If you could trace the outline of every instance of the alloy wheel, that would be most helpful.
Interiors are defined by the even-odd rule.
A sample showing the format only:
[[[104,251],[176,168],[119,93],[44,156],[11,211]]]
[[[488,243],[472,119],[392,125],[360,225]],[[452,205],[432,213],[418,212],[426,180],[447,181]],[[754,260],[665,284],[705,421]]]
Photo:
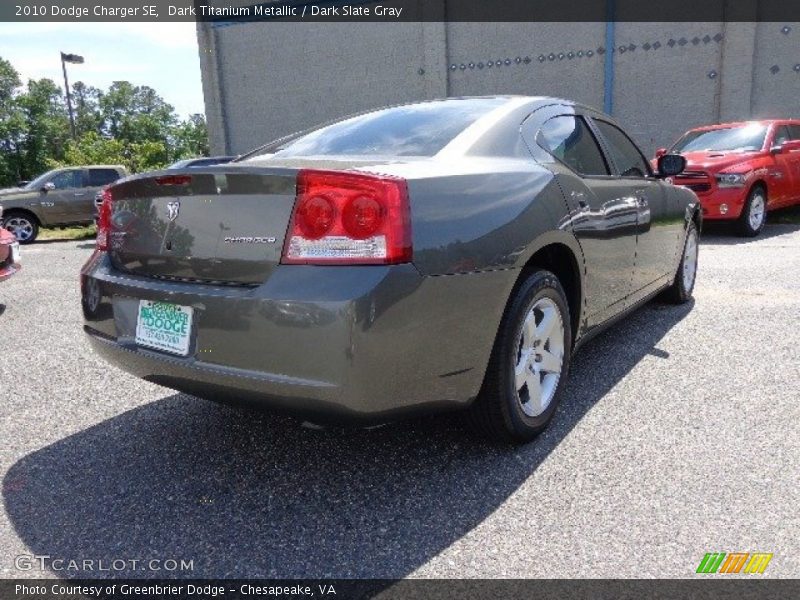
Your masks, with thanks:
[[[686,241],[683,260],[683,270],[682,274],[683,280],[683,286],[687,293],[691,291],[693,286],[696,275],[698,254],[698,238],[696,230],[691,228]]]
[[[14,216],[8,218],[4,223],[3,227],[13,234],[19,242],[24,242],[28,240],[32,237],[34,229],[33,223],[23,217]]]
[[[558,305],[550,298],[540,298],[530,308],[523,323],[517,346],[516,361],[514,368],[517,397],[523,412],[529,417],[537,417],[546,411],[556,393],[564,359],[565,333],[562,315]]]
[[[761,226],[765,217],[765,200],[763,195],[760,192],[753,195],[750,204],[750,208],[748,216],[748,220],[751,228],[754,230],[758,230]]]

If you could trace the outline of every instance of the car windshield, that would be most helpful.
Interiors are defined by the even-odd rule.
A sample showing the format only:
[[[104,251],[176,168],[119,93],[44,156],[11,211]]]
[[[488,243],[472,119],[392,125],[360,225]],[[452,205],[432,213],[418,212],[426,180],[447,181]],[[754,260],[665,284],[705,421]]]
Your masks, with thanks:
[[[439,101],[389,108],[360,115],[318,128],[299,136],[288,138],[276,150],[272,143],[264,147],[254,156],[269,154],[278,157],[320,156],[337,155],[364,156],[433,156],[463,131],[480,118],[508,101],[502,98],[482,98]]]
[[[702,131],[691,131],[686,134],[673,146],[672,151],[678,153],[701,151],[750,151],[759,150],[763,147],[768,126],[756,123],[752,123],[739,126]]]

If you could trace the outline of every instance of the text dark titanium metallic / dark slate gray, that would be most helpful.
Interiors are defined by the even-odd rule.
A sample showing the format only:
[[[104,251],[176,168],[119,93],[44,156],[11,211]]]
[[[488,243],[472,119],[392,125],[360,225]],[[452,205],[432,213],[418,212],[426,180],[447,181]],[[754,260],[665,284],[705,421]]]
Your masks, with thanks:
[[[554,413],[574,349],[617,318],[661,292],[675,302],[687,301],[694,285],[701,214],[695,194],[660,178],[680,171],[686,163],[677,155],[661,157],[661,176],[653,175],[648,161],[612,119],[587,107],[553,98],[503,97],[450,99],[378,110],[282,139],[230,164],[182,171],[163,171],[128,178],[110,188],[98,238],[98,250],[82,270],[85,329],[96,350],[123,369],[156,383],[215,400],[249,402],[311,418],[380,421],[416,411],[470,407],[473,422],[495,436],[526,441],[542,430]]]

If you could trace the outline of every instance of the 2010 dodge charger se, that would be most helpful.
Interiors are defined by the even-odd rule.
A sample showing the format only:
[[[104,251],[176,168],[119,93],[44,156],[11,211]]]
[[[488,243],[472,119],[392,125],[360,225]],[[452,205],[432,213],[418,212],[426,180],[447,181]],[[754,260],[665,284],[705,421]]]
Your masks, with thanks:
[[[474,423],[495,437],[523,441],[533,438],[552,418],[565,384],[572,351],[596,332],[660,292],[676,303],[688,300],[694,287],[701,215],[695,193],[664,181],[686,166],[683,156],[662,155],[656,175],[640,150],[612,119],[587,107],[553,98],[496,97],[447,99],[376,110],[278,140],[228,165],[132,176],[107,189],[101,211],[97,250],[82,270],[81,287],[86,330],[95,350],[120,367],[153,382],[213,400],[250,402],[319,420],[332,418],[379,422],[413,411],[468,407]]]

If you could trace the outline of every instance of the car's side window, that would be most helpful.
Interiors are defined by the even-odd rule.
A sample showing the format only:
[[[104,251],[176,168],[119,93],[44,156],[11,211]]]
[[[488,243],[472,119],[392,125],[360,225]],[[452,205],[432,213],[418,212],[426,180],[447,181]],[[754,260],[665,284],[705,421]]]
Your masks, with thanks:
[[[89,176],[88,187],[100,187],[113,182],[119,179],[119,173],[113,169],[96,169],[94,168],[89,170]]]
[[[56,174],[50,181],[55,187],[55,189],[65,189],[82,187],[83,179],[83,174],[81,170],[69,170]]]
[[[773,145],[779,146],[788,141],[792,139],[790,132],[789,127],[785,125],[781,125],[777,129],[773,143]]]
[[[800,140],[800,124],[790,124],[788,126],[790,134],[790,140]]]
[[[609,175],[610,171],[597,141],[583,118],[571,115],[564,115],[551,118],[542,126],[537,137],[538,143],[553,156],[581,175]]]
[[[638,148],[622,130],[610,123],[597,119],[593,119],[602,136],[606,141],[610,155],[617,167],[621,176],[626,177],[648,177],[651,173],[647,161]]]

